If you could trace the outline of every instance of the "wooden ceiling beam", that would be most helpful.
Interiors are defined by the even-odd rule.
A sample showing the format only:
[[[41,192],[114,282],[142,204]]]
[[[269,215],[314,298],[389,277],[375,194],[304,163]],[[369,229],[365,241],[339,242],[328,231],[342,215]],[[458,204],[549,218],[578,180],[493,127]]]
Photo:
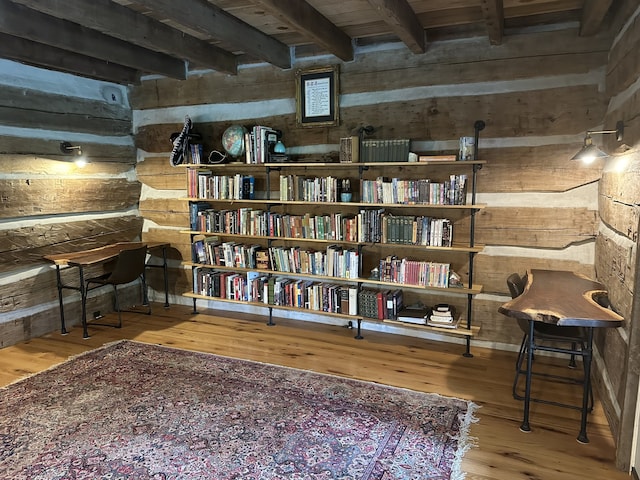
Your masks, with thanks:
[[[139,72],[134,69],[113,63],[89,57],[10,35],[0,33],[0,57],[26,63],[41,68],[47,68],[85,77],[121,84],[139,84]]]
[[[255,0],[255,2],[269,10],[271,14],[298,30],[302,35],[310,37],[315,43],[321,46],[334,55],[344,61],[351,61],[354,57],[353,45],[350,37],[305,1],[293,0]]]
[[[222,40],[236,46],[245,53],[284,69],[291,68],[291,56],[289,47],[283,43],[235,17],[214,5],[202,0],[134,0],[132,3],[146,7],[157,14],[162,15],[185,27],[216,39]]]
[[[503,0],[481,0],[481,7],[486,24],[490,43],[493,45],[501,45],[504,32],[504,11]]]
[[[186,79],[186,69],[184,61],[134,45],[89,29],[72,22],[56,18],[16,4],[8,0],[0,0],[0,33],[4,33],[80,54],[96,58],[143,71],[156,73],[178,79]]]
[[[606,15],[612,3],[612,0],[585,0],[582,12],[580,24],[580,36],[588,36],[596,34],[599,30]]]
[[[411,7],[406,0],[368,0],[369,4],[379,12],[381,18],[390,26],[393,31],[409,48],[414,53],[424,53],[426,50],[426,35],[425,30]]]
[[[237,74],[237,57],[231,53],[181,32],[149,17],[109,0],[48,0],[44,3],[40,0],[12,0],[15,2],[45,14],[76,23],[116,38],[139,46],[193,62],[200,67],[204,67],[231,74]]]

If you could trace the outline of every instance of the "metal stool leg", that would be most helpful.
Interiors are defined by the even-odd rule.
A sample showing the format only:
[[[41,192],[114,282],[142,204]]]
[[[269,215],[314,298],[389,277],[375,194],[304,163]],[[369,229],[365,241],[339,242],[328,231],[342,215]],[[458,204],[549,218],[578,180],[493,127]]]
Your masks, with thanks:
[[[592,356],[593,327],[588,327],[588,339],[586,351],[583,354],[583,359],[585,370],[585,375],[583,391],[583,397],[581,419],[581,426],[577,441],[584,444],[589,443],[589,440],[587,436],[587,418],[589,411],[589,400],[591,389],[591,382],[590,375]]]
[[[529,320],[529,330],[528,341],[529,345],[527,353],[527,370],[524,405],[523,421],[519,429],[524,432],[530,432],[531,430],[529,423],[529,413],[531,390],[532,364],[533,362],[533,351],[535,346],[534,339],[534,322]]]

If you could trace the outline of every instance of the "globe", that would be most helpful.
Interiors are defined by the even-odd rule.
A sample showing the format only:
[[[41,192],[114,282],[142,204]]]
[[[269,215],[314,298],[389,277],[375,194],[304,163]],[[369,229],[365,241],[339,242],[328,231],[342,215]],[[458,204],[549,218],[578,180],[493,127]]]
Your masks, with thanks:
[[[241,125],[232,125],[224,131],[222,138],[222,144],[225,151],[232,157],[239,157],[245,153],[245,134],[247,133],[247,129]]]

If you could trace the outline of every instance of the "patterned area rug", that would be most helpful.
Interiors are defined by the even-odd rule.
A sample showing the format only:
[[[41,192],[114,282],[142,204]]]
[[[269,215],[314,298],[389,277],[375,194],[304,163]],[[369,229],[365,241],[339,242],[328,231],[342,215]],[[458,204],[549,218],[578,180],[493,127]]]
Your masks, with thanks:
[[[0,392],[0,478],[13,480],[148,479],[158,480],[223,479],[263,480],[284,479],[421,479],[461,479],[464,475],[460,470],[462,455],[470,446],[467,435],[476,405],[470,402],[283,367],[127,341],[122,341],[77,357],[44,372],[5,387]]]

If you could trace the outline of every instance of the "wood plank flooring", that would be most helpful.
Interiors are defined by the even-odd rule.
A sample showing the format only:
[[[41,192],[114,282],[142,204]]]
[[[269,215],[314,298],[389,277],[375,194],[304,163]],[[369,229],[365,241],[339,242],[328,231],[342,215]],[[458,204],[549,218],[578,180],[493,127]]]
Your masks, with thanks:
[[[81,352],[124,338],[305,369],[472,400],[482,407],[476,412],[479,421],[470,428],[477,445],[466,454],[462,465],[468,480],[540,480],[629,479],[628,475],[614,467],[614,444],[599,401],[590,417],[588,432],[590,443],[584,446],[576,441],[579,425],[579,411],[533,403],[531,411],[531,434],[519,432],[523,404],[511,397],[515,353],[471,347],[474,358],[463,358],[461,345],[365,331],[363,340],[354,339],[354,331],[345,327],[324,325],[292,320],[276,320],[277,326],[267,326],[264,318],[230,313],[224,318],[218,310],[192,314],[189,306],[175,306],[165,309],[158,303],[151,316],[140,314],[123,314],[123,329],[90,326],[91,338],[83,340],[80,326],[73,327],[68,335],[52,334],[0,350],[0,386],[43,370]],[[579,402],[580,391],[574,386],[547,383],[544,392],[559,400]],[[563,359],[537,358],[538,365],[553,363],[561,369],[567,365]],[[115,315],[110,314],[104,320],[115,320]]]

